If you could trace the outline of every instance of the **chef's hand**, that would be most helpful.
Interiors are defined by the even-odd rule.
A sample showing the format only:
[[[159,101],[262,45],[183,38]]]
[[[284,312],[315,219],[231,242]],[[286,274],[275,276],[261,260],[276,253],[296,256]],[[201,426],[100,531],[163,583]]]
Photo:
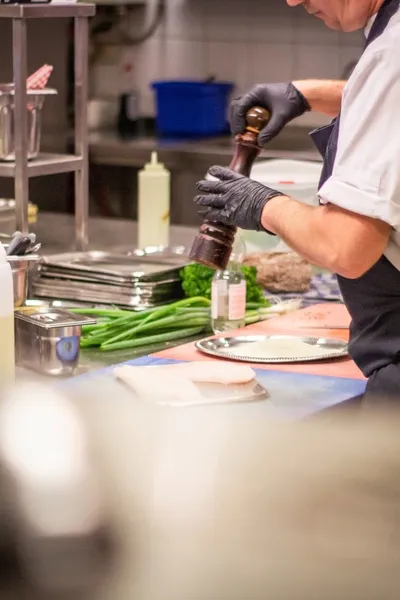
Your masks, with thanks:
[[[261,221],[262,214],[265,204],[274,197],[284,195],[280,192],[276,191],[226,168],[216,166],[209,169],[209,174],[217,179],[216,181],[206,179],[197,183],[197,189],[202,193],[193,200],[202,207],[201,213],[205,219],[244,229],[260,231],[266,231],[263,227]]]
[[[258,85],[252,88],[249,93],[233,101],[230,108],[230,121],[232,133],[235,135],[244,132],[246,128],[246,112],[255,106],[261,106],[267,109],[271,114],[271,118],[268,124],[260,133],[258,139],[259,145],[263,146],[269,141],[278,135],[285,125],[295,118],[300,116],[311,109],[306,99],[300,91],[290,82],[288,83],[280,83],[264,84]]]

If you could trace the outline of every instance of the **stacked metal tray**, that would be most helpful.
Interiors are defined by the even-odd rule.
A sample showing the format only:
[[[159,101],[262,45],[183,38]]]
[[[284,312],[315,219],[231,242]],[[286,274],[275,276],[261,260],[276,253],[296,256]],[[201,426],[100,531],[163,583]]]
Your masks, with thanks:
[[[47,256],[43,258],[32,284],[33,295],[38,298],[54,299],[119,306],[134,309],[142,309],[177,300],[183,297],[179,271],[189,262],[185,248],[181,246],[175,247],[152,247],[141,250],[125,248],[119,248],[108,251],[94,250],[86,252],[72,252]]]

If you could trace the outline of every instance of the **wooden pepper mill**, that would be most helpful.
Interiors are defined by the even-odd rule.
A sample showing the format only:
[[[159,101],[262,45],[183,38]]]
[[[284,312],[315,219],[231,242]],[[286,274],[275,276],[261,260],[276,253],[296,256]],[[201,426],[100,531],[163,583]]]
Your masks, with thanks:
[[[192,246],[189,257],[193,261],[217,270],[224,270],[228,265],[236,233],[236,227],[227,226],[221,223],[205,220],[201,226]],[[262,149],[258,144],[258,135],[268,122],[270,118],[269,112],[261,107],[254,107],[248,111],[246,117],[247,125],[245,133],[237,135],[234,155],[229,167],[232,170],[245,176],[249,177],[254,162],[260,153]]]

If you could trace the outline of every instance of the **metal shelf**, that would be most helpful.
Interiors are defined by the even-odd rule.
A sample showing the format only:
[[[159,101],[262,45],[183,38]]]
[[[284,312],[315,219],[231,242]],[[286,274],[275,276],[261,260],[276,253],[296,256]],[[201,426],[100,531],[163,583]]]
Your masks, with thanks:
[[[20,4],[0,5],[0,18],[21,19],[63,18],[88,17],[94,16],[96,8],[94,4],[89,4],[66,2],[63,4],[62,2],[53,4],[26,5]]]
[[[28,162],[27,169],[29,178],[40,176],[72,172],[82,169],[83,162],[82,158],[74,155],[52,154],[42,153],[36,158]],[[4,162],[0,164],[0,177],[15,177],[16,170],[14,162]]]
[[[14,187],[16,211],[16,226],[19,231],[28,232],[29,179],[33,177],[63,173],[74,172],[75,186],[75,242],[77,250],[85,250],[88,245],[88,134],[87,123],[89,29],[88,24],[89,18],[95,15],[96,8],[94,4],[85,3],[59,2],[53,4],[30,5],[26,4],[0,5],[0,19],[5,18],[11,19],[12,27],[14,98],[14,129],[15,163],[0,163],[0,177],[10,177],[14,179]],[[27,161],[28,138],[27,99],[26,81],[28,76],[27,67],[27,20],[44,18],[74,18],[74,74],[75,96],[75,146],[73,155],[41,154],[36,160]]]

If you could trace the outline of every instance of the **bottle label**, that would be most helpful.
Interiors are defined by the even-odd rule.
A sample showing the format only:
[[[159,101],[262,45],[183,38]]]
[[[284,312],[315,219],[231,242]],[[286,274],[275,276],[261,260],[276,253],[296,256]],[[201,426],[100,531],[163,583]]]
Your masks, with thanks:
[[[212,301],[212,305],[211,310],[213,319],[217,319],[219,317],[225,316],[225,309],[227,298],[228,291],[227,286],[227,282],[223,280],[212,281],[212,295],[211,293]]]
[[[231,285],[229,289],[229,320],[236,320],[244,318],[246,307],[246,283],[244,279],[240,283]]]

